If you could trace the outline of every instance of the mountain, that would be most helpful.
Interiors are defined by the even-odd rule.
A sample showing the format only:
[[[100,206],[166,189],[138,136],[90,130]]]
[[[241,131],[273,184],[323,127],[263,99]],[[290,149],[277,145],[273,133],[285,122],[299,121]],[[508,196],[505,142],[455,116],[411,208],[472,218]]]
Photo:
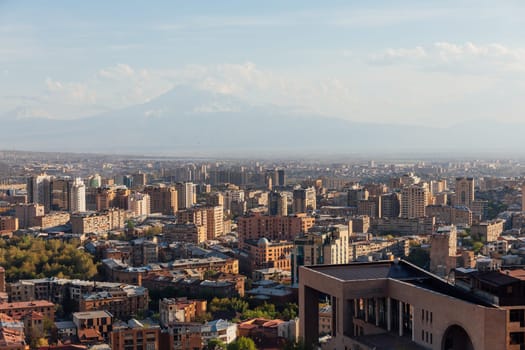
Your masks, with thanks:
[[[524,146],[525,125],[520,124],[509,125],[494,123],[464,123],[448,128],[355,122],[334,118],[300,114],[289,108],[272,106],[255,106],[231,96],[183,87],[178,87],[146,103],[77,120],[57,120],[38,118],[15,119],[6,117],[1,118],[0,149],[143,154],[184,155],[213,155],[220,156],[253,154],[272,156],[291,154],[325,154],[390,153],[453,152],[517,151]]]

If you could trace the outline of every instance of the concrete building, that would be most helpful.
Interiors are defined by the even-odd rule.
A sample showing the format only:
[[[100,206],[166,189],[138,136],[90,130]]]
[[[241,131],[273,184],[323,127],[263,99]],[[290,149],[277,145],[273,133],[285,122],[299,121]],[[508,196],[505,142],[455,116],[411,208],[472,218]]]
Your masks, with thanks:
[[[153,186],[146,186],[142,193],[148,194],[150,197],[150,209],[151,213],[161,213],[167,215],[174,215],[178,210],[178,192],[174,187],[161,184]]]
[[[111,230],[118,229],[123,227],[127,218],[126,212],[121,209],[110,209],[103,212],[93,212],[75,213],[71,215],[70,219],[72,227],[72,232],[76,234],[99,233],[105,233]]]
[[[0,216],[0,231],[14,231],[18,230],[19,226],[19,221],[17,217],[13,216]]]
[[[183,242],[199,244],[207,240],[207,234],[206,227],[201,225],[197,225],[192,223],[183,223],[179,224],[168,224],[164,225],[163,230],[164,239],[168,242]]]
[[[194,322],[197,317],[205,316],[207,304],[205,300],[192,300],[185,298],[164,298],[159,301],[159,311],[160,323],[162,327],[168,327],[176,323],[185,322]]]
[[[195,185],[191,182],[185,182],[183,183],[178,183],[175,185],[178,195],[178,208],[181,209],[191,208],[196,202],[196,198]]]
[[[319,298],[324,295],[328,297],[333,311],[332,338],[326,346],[327,349],[342,349],[383,350],[401,348],[406,349],[461,350],[518,349],[523,343],[523,336],[520,340],[520,321],[523,326],[523,313],[516,312],[514,318],[510,318],[510,310],[452,285],[430,273],[402,260],[396,261],[323,266],[301,267],[299,283],[299,313],[301,318],[309,321],[300,323],[300,334],[308,345],[317,343],[319,335]]]
[[[19,223],[19,227],[23,229],[31,227],[33,223],[34,218],[38,216],[45,216],[45,210],[43,205],[34,203],[30,203],[28,204],[17,204],[15,208],[15,215],[18,219]]]
[[[459,206],[465,206],[468,208],[472,208],[472,204],[475,198],[474,179],[471,177],[458,177],[456,179],[455,188],[454,205]]]
[[[131,212],[133,216],[148,216],[151,212],[151,197],[146,193],[135,192],[130,194],[128,198],[128,202],[127,206],[129,211]]]
[[[35,203],[43,205],[45,212],[49,212],[51,208],[51,183],[52,177],[45,174],[41,174],[41,175],[29,177],[27,183],[28,202]]]
[[[269,240],[282,241],[280,240],[292,241],[298,234],[306,232],[312,227],[316,219],[305,214],[299,214],[292,216],[266,216],[259,213],[253,213],[252,215],[239,218],[237,223],[238,227],[239,242],[241,247],[242,247],[244,241],[249,239],[258,240],[263,237],[267,238]]]
[[[115,317],[121,319],[126,319],[132,315],[137,315],[148,310],[148,304],[149,300],[148,291],[146,288],[137,286],[126,286],[122,288],[116,288],[105,291],[99,291],[81,295],[79,303],[79,312],[102,310],[105,310],[111,313]]]
[[[293,192],[293,200],[292,207],[294,213],[306,213],[309,211],[316,210],[317,206],[316,205],[316,192],[314,187],[305,188],[295,189]]]
[[[60,226],[67,224],[70,220],[70,214],[66,212],[51,212],[42,216],[37,216],[32,219],[30,227],[40,227],[41,229],[45,229]]]
[[[495,220],[482,222],[477,224],[472,225],[471,230],[471,235],[480,239],[484,242],[492,242],[497,240],[499,236],[503,233],[504,225],[505,221],[500,219]]]
[[[244,266],[248,267],[246,272],[250,275],[253,271],[266,268],[276,268],[287,271],[290,271],[291,267],[290,262],[290,255],[293,248],[293,243],[290,241],[270,241],[263,237],[256,241],[254,240],[245,240],[243,246],[243,252],[247,252],[247,258]],[[242,254],[240,258],[242,260]]]
[[[348,262],[349,254],[349,239],[351,231],[348,225],[337,225],[326,228],[324,228],[319,231],[313,229],[309,232],[304,234],[293,241],[292,266],[292,279],[293,283],[298,283],[298,270],[300,266],[316,265],[321,264],[342,264]]]
[[[86,212],[86,187],[83,182],[81,178],[75,178],[75,179],[71,187],[70,199],[69,210],[72,212]]]
[[[400,211],[400,193],[393,193],[385,194],[381,195],[381,217],[388,218],[395,218],[399,217]]]
[[[425,217],[425,209],[428,204],[429,192],[427,184],[423,182],[423,184],[412,185],[404,187],[401,192],[401,199],[400,218],[418,218]]]
[[[430,253],[430,270],[431,272],[443,277],[448,275],[450,271],[456,267],[457,243],[457,231],[455,226],[451,225],[452,226],[445,226],[438,228],[436,233],[432,234],[430,244],[431,244]]]
[[[348,190],[347,199],[348,206],[358,207],[357,206],[359,201],[364,200],[368,200],[369,196],[369,193],[367,189],[363,188],[354,188]]]
[[[160,344],[161,330],[159,326],[144,323],[135,319],[131,319],[126,323],[114,323],[110,337],[111,350],[162,350],[161,344]]]
[[[275,191],[271,191],[268,196],[268,215],[275,216],[287,216],[288,212],[287,197],[283,193]]]

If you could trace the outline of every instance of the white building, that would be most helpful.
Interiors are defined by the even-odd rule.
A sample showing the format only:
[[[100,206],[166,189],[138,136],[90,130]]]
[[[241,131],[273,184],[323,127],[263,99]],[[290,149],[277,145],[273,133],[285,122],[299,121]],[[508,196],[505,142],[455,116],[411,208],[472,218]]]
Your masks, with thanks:
[[[81,178],[75,178],[71,188],[70,205],[70,212],[86,212],[86,188]]]
[[[136,192],[131,194],[128,198],[128,208],[132,213],[133,216],[140,216],[149,215],[151,212],[150,206],[151,200],[149,194],[140,193]]]

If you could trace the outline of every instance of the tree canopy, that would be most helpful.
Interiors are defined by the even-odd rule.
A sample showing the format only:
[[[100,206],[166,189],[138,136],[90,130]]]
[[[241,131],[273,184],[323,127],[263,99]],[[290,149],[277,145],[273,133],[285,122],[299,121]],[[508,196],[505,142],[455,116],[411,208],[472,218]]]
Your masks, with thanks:
[[[53,239],[46,240],[29,236],[13,237],[6,240],[0,238],[0,266],[4,267],[6,271],[6,278],[9,282],[21,279],[28,279],[48,277],[88,279],[94,277],[97,273],[97,268],[90,254],[79,248],[81,243],[77,240],[73,240],[69,242],[65,242]]]

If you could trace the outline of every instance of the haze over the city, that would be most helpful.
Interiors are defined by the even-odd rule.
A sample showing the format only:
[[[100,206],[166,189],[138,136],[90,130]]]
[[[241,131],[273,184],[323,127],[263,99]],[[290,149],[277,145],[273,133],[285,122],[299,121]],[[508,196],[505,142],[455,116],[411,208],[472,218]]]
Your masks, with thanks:
[[[250,3],[235,1],[201,3],[176,1],[155,2],[103,1],[76,2],[54,1],[49,3],[0,1],[0,119],[8,132],[0,142],[0,148],[55,151],[62,150],[83,151],[87,147],[96,152],[128,152],[204,154],[222,152],[327,152],[339,148],[341,153],[356,151],[430,151],[462,149],[466,151],[508,151],[524,146],[520,136],[525,129],[521,116],[524,105],[525,40],[524,31],[525,6],[518,1],[492,2],[456,1],[422,2],[416,1],[386,2],[305,1]],[[137,143],[142,134],[149,141]],[[20,132],[26,133],[22,143]]]

